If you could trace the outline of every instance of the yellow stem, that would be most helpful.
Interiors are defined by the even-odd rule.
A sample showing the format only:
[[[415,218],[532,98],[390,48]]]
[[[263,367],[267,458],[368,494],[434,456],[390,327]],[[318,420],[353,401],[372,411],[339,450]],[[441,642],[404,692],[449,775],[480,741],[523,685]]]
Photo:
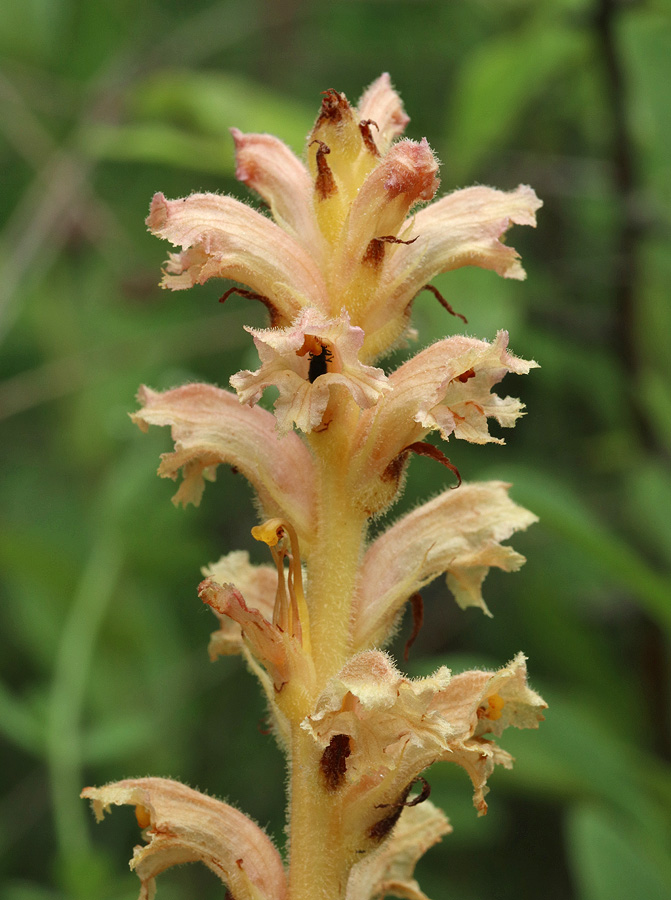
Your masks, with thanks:
[[[366,526],[366,515],[356,507],[349,482],[350,444],[358,409],[343,390],[332,404],[333,416],[326,431],[312,435],[310,441],[317,465],[319,506],[316,511],[316,532],[307,563],[307,603],[309,608],[312,655],[316,672],[315,697],[319,695],[330,678],[341,669],[351,653],[350,638],[351,607]],[[289,900],[344,900],[348,876],[353,860],[341,827],[337,798],[328,790],[320,769],[321,749],[310,734],[295,723],[292,727],[292,751],[290,761],[290,875]]]
[[[351,608],[366,527],[367,517],[356,504],[349,479],[350,441],[358,409],[349,396],[345,402],[336,406],[337,413],[326,432],[312,436],[311,446],[317,462],[319,505],[317,511],[316,535],[307,565],[308,575],[308,596],[313,656],[319,689],[341,668],[350,654],[350,624]]]
[[[288,900],[344,900],[349,872],[352,862],[331,794],[326,789],[319,769],[320,750],[315,744],[313,737],[297,726],[293,733],[291,761],[291,811],[289,889]]]

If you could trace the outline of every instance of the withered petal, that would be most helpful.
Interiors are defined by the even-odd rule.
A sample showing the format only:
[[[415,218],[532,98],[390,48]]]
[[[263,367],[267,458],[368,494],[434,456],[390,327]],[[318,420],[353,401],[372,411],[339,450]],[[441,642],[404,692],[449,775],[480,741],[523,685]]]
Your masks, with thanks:
[[[353,867],[347,887],[346,900],[374,900],[387,894],[408,900],[429,900],[413,877],[415,866],[424,853],[453,830],[448,820],[440,809],[428,801],[419,806],[404,809],[391,835],[378,851]]]

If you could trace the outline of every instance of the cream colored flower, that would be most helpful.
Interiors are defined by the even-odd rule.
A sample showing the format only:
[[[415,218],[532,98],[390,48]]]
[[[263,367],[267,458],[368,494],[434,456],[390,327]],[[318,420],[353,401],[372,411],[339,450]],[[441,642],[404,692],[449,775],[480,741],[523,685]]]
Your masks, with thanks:
[[[448,585],[460,607],[477,606],[490,615],[482,596],[482,584],[490,568],[496,567],[506,571],[517,571],[526,560],[523,556],[502,542],[537,521],[536,516],[513,502],[508,496],[509,484],[494,481],[461,485],[457,490],[447,490],[399,519],[371,544],[365,555],[360,569],[358,594],[355,600],[353,618],[353,642],[357,649],[383,645],[391,636],[400,611],[409,598],[440,575],[446,575]]]
[[[135,847],[130,865],[135,870],[141,881],[139,900],[152,900],[155,894],[155,877],[173,865],[201,861],[217,875],[237,900],[285,900],[287,893],[286,877],[280,855],[266,834],[251,820],[234,808],[174,781],[160,778],[140,778],[121,781],[98,788],[86,787],[80,796],[90,799],[96,818],[99,822],[112,805],[132,805],[148,843]]]
[[[516,252],[500,240],[512,224],[535,225],[535,212],[541,204],[526,185],[507,193],[480,186],[454,192],[415,213],[416,204],[432,200],[438,186],[438,164],[426,141],[398,140],[409,120],[386,73],[369,87],[355,109],[335,90],[325,92],[320,113],[306,144],[306,166],[285,144],[270,135],[233,133],[236,146],[237,176],[268,203],[273,221],[232,198],[213,194],[195,194],[182,200],[169,200],[157,193],[146,223],[152,232],[181,248],[168,259],[162,286],[179,290],[218,276],[243,283],[269,307],[272,326],[287,327],[309,306],[331,319],[347,309],[352,325],[363,329],[365,336],[361,359],[367,363],[388,350],[407,328],[413,297],[437,274],[465,265],[477,265],[511,278],[525,277]]]
[[[305,545],[309,545],[313,529],[312,516],[315,504],[314,469],[312,458],[307,448],[296,434],[277,435],[275,418],[264,409],[241,406],[234,394],[209,385],[192,384],[162,393],[142,387],[137,398],[143,407],[130,418],[145,432],[150,425],[170,425],[175,447],[174,451],[163,455],[158,472],[160,476],[176,479],[181,469],[183,480],[172,502],[199,504],[204,487],[204,479],[213,480],[216,466],[223,463],[233,466],[245,476],[256,490],[262,508],[269,515],[285,515],[291,520]]]
[[[388,386],[387,379],[382,370],[361,364],[358,355],[364,340],[363,330],[351,326],[346,310],[337,318],[328,318],[315,309],[307,308],[290,327],[262,330],[246,328],[253,336],[262,364],[256,372],[242,371],[231,377],[230,382],[237,392],[241,402],[253,405],[258,401],[267,386],[276,385],[280,394],[275,403],[275,414],[280,432],[285,433],[295,424],[302,432],[310,432],[322,426],[332,386],[342,385],[362,409],[374,405]]]
[[[223,652],[235,652],[238,646],[247,650],[247,659],[266,692],[273,716],[278,709],[287,719],[300,722],[309,711],[315,676],[314,662],[311,654],[310,619],[302,582],[302,567],[297,533],[291,524],[281,518],[274,518],[252,529],[252,535],[269,545],[276,566],[275,593],[270,616],[248,606],[238,587],[229,583],[220,584],[210,576],[199,587],[199,596],[216,614],[223,626],[212,636],[210,650],[223,646]],[[251,598],[260,601],[259,605],[268,608],[268,598],[265,592],[268,581],[267,573],[252,572],[248,563],[238,558],[233,572],[229,560],[219,568],[218,576],[239,575],[251,590]],[[231,619],[239,628],[241,644],[237,643],[237,629],[222,624]],[[274,722],[285,735],[285,722]],[[287,558],[290,566],[285,568]]]
[[[421,854],[451,830],[446,817],[429,802],[430,786],[422,774],[436,762],[453,762],[468,772],[478,815],[486,813],[487,780],[496,766],[511,767],[513,759],[497,742],[507,727],[537,728],[546,704],[528,685],[523,654],[496,672],[474,670],[454,676],[444,665],[427,678],[407,679],[382,648],[394,632],[405,604],[411,602],[416,634],[421,624],[421,588],[443,575],[458,604],[483,608],[482,584],[491,566],[512,572],[525,558],[503,542],[536,519],[511,501],[505,483],[463,484],[456,468],[439,448],[425,440],[430,432],[475,443],[504,442],[489,426],[512,427],[525,405],[493,390],[507,373],[526,373],[537,364],[511,355],[506,331],[490,342],[457,335],[438,341],[387,375],[373,364],[407,334],[414,298],[427,287],[450,314],[455,310],[430,282],[438,274],[473,264],[508,278],[524,278],[518,255],[504,240],[512,224],[534,225],[540,202],[524,184],[507,193],[483,186],[456,191],[437,200],[439,163],[427,141],[402,138],[408,119],[386,73],[368,88],[355,108],[336,90],[327,90],[301,160],[276,137],[233,130],[237,177],[266,202],[268,216],[229,196],[201,192],[175,201],[156,193],[146,222],[151,231],[174,245],[163,272],[162,286],[177,291],[221,277],[245,286],[226,289],[263,302],[270,312],[270,329],[248,328],[260,357],[259,369],[237,372],[229,381],[237,394],[199,383],[160,393],[141,387],[135,424],[170,426],[175,448],[161,456],[159,475],[182,480],[173,501],[196,504],[221,463],[240,471],[255,489],[261,521],[251,535],[268,545],[274,566],[252,566],[247,552],[231,552],[204,569],[198,593],[218,619],[209,647],[211,657],[240,653],[266,693],[272,729],[287,757],[289,771],[288,860],[286,875],[280,855],[260,828],[232,807],[164,778],[132,779],[83,791],[99,820],[111,805],[132,804],[145,838],[130,863],[141,879],[141,900],[152,900],[156,876],[171,865],[200,860],[219,876],[234,900],[376,900],[390,895],[413,900],[428,900],[413,875]],[[412,452],[439,460],[457,476],[460,490],[444,492],[405,515],[367,544],[369,522],[396,499]],[[257,406],[267,387],[275,390],[274,415]]]
[[[508,373],[525,374],[538,364],[515,357],[508,350],[508,333],[501,330],[493,343],[457,335],[439,341],[416,354],[389,376],[390,390],[374,408],[364,411],[357,426],[351,468],[351,477],[363,508],[371,515],[384,509],[395,497],[402,482],[406,461],[411,451],[424,452],[445,461],[438,449],[422,447],[424,437],[436,429],[446,441],[450,436],[473,443],[504,443],[503,439],[490,434],[488,420],[493,419],[502,427],[512,427],[523,413],[524,405],[516,398],[498,396],[492,389]]]
[[[331,789],[342,798],[342,813],[351,829],[374,844],[379,842],[393,829],[413,783],[423,770],[438,760],[454,762],[466,769],[474,786],[474,804],[480,815],[486,813],[486,781],[497,763],[509,768],[513,759],[493,741],[485,739],[488,734],[500,735],[505,727],[537,728],[547,704],[527,686],[525,657],[520,653],[509,665],[495,673],[475,671],[453,677],[444,666],[427,678],[407,680],[395,667],[389,656],[379,651],[366,651],[352,658],[329,683],[302,727],[310,732],[329,758],[329,748],[347,742],[347,751],[337,779],[330,780]]]

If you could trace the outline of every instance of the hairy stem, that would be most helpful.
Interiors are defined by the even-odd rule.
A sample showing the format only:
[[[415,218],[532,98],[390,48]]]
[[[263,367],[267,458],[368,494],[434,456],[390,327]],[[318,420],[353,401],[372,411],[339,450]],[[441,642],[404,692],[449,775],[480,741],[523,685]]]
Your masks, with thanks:
[[[340,669],[350,654],[350,619],[352,602],[356,585],[355,581],[366,530],[366,514],[358,507],[349,482],[350,437],[356,412],[356,405],[348,398],[348,402],[341,404],[337,415],[324,433],[315,435],[311,442],[318,466],[318,485],[319,507],[317,511],[317,533],[308,564],[308,603],[310,607],[312,642],[318,689],[322,688],[328,679]]]
[[[296,726],[292,742],[291,767],[292,771],[290,803],[291,807],[289,900],[342,900],[345,895],[349,871],[352,861],[345,845],[344,835],[334,814],[332,799],[325,788],[319,766],[320,752],[311,736]]]

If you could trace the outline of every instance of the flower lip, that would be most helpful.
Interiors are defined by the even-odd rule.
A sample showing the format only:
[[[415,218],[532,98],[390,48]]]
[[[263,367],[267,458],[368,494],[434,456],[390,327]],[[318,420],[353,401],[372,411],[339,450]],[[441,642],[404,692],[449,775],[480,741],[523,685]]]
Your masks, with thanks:
[[[240,900],[285,900],[287,893],[286,877],[280,855],[266,834],[246,816],[232,807],[172,780],[160,778],[138,778],[112,783],[100,788],[86,787],[80,795],[90,800],[98,822],[112,805],[134,805],[140,827],[147,828],[148,844],[136,847],[130,865],[142,881],[141,900],[147,900],[154,896],[156,876],[169,867],[199,860],[213,871]]]
[[[322,425],[330,398],[330,388],[337,384],[346,388],[361,408],[373,406],[388,388],[387,379],[382,370],[360,363],[358,357],[364,338],[362,329],[351,325],[348,313],[344,309],[338,318],[325,317],[319,310],[307,308],[293,324],[284,329],[247,329],[253,336],[262,364],[257,371],[242,370],[230,378],[230,382],[237,392],[241,403],[256,404],[267,386],[276,385],[280,394],[275,404],[275,413],[280,431],[287,432],[293,425],[305,432],[314,431]]]
[[[328,307],[326,289],[322,274],[314,257],[289,233],[277,224],[234,198],[212,194],[195,194],[180,200],[166,200],[163,194],[158,193],[153,198],[147,224],[151,232],[182,248],[181,253],[171,255],[161,284],[166,288],[183,289],[205,282],[213,277],[225,278],[245,284],[254,292],[270,299],[276,310],[276,317],[279,322],[290,321],[308,301],[318,306]]]

